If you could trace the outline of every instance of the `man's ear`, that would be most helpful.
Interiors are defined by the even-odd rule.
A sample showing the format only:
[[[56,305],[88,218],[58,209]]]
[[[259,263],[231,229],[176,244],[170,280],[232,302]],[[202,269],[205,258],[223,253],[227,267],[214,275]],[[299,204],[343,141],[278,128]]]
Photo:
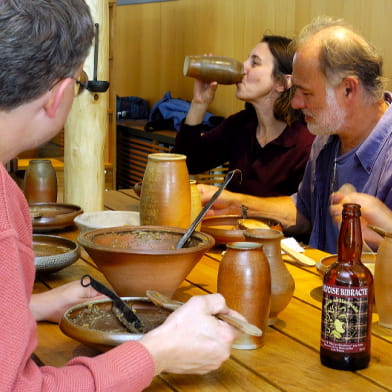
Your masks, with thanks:
[[[355,94],[356,95],[358,88],[358,81],[356,78],[352,77],[347,77],[342,80],[342,86],[344,90],[344,96],[348,98],[352,98]]]
[[[71,83],[74,83],[74,80],[71,78],[65,78],[58,82],[50,91],[50,95],[45,105],[45,109],[48,116],[51,118],[55,117],[58,108],[61,103],[67,88],[68,88]]]

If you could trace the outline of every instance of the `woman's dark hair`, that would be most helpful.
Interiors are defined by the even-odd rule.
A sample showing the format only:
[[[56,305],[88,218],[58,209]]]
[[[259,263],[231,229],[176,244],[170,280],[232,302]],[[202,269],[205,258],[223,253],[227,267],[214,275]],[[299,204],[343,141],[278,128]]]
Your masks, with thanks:
[[[274,58],[274,66],[273,75],[276,80],[279,80],[286,85],[286,75],[292,75],[292,64],[295,51],[291,44],[292,40],[283,36],[269,35],[264,35],[260,42],[267,43],[270,50]],[[291,108],[292,88],[285,88],[284,92],[276,99],[274,106],[274,115],[276,119],[290,124],[297,120],[302,120],[303,116],[302,111]]]

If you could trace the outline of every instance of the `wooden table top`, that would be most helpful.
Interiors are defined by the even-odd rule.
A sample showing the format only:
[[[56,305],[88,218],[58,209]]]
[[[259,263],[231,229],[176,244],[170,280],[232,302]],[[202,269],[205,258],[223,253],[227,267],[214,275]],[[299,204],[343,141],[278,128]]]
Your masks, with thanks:
[[[205,376],[163,374],[154,378],[153,383],[146,391],[152,392],[159,391],[213,392],[234,391],[345,391],[392,391],[392,330],[378,326],[378,314],[373,314],[371,362],[368,368],[356,372],[338,371],[322,366],[319,359],[319,351],[321,312],[321,279],[314,267],[304,267],[297,265],[284,255],[287,266],[295,280],[296,286],[294,295],[287,308],[279,314],[277,323],[265,331],[265,346],[256,350],[232,350],[231,358],[219,369]],[[98,352],[64,335],[56,324],[41,321],[38,326],[38,335],[39,343],[35,353],[38,360],[45,365],[61,366],[75,356],[96,356]],[[200,261],[175,293],[175,298],[185,302],[192,295],[217,292],[216,279],[222,250],[212,249]],[[56,273],[43,277],[38,277],[35,284],[35,293],[67,282],[79,279],[83,274],[88,273],[105,282],[104,278],[86,252],[82,251],[81,258],[74,264]],[[138,200],[133,191],[129,190],[105,192],[105,208],[115,210],[138,210]],[[326,253],[313,249],[306,249],[305,253],[317,261]],[[59,234],[75,240],[79,232],[75,230]]]

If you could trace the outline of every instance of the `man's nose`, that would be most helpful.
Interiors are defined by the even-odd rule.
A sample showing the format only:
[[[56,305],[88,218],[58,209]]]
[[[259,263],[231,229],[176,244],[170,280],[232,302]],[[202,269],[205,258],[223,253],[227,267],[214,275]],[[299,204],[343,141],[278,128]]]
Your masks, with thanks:
[[[293,109],[303,109],[305,106],[304,100],[301,93],[297,91],[296,90],[291,100],[291,105]]]

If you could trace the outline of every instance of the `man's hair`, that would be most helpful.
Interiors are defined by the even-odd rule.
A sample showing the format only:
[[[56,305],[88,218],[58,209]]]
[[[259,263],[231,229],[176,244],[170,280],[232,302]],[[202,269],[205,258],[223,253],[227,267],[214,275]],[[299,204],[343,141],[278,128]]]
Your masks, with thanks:
[[[285,83],[285,75],[292,75],[292,64],[295,51],[291,46],[291,39],[282,36],[272,35],[264,35],[260,42],[266,43],[274,59],[274,64],[273,75],[275,79]],[[295,121],[303,118],[302,111],[291,108],[291,88],[286,88],[284,92],[276,99],[274,106],[274,115],[277,120],[286,122],[286,123],[290,124]]]
[[[384,91],[384,83],[382,73],[383,61],[382,57],[378,54],[375,48],[341,19],[335,19],[326,16],[322,16],[315,19],[302,30],[295,43],[297,50],[316,34],[319,33],[320,38],[318,42],[320,48],[319,57],[320,68],[322,73],[326,76],[328,82],[333,86],[339,83],[346,77],[355,77],[359,80],[365,91],[370,101],[378,100],[382,99]],[[338,34],[339,30],[346,33],[342,35]]]
[[[74,75],[87,56],[94,36],[93,24],[89,9],[84,0],[0,0],[0,110],[11,110],[38,97],[50,89],[57,81]]]

